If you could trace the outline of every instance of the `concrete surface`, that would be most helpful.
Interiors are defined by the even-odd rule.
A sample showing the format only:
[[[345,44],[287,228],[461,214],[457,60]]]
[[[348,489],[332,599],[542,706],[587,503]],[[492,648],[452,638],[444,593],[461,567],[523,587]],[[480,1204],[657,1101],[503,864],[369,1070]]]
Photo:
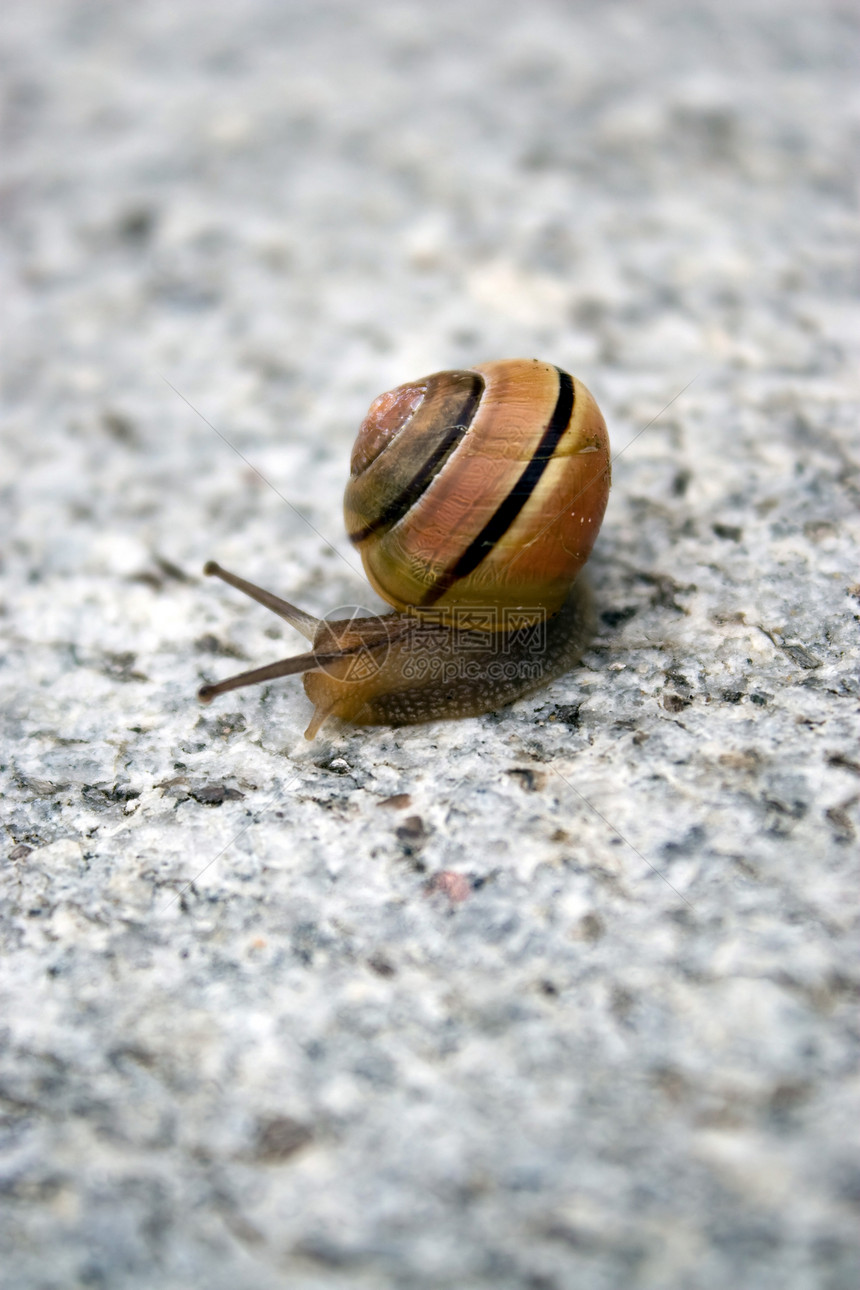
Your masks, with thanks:
[[[618,1287],[855,1287],[860,1176],[857,1057],[858,561],[857,8],[849,3],[375,3],[9,1],[4,10],[3,669],[4,854],[0,986],[0,1263],[14,1288],[603,1290]],[[531,699],[485,718],[405,730],[333,728],[306,744],[309,703],[294,679],[197,707],[198,684],[301,648],[298,635],[199,572],[210,557],[318,612],[373,600],[343,534],[340,501],[352,438],[371,398],[393,384],[443,367],[523,354],[555,361],[585,379],[604,410],[618,457],[608,514],[590,568],[601,628],[581,667]]]

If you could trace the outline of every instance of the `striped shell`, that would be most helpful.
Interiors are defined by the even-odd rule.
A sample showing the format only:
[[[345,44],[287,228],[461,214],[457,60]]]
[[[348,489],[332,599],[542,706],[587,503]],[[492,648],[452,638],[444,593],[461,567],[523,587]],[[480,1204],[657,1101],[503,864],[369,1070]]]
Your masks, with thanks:
[[[345,499],[346,527],[375,590],[398,610],[449,605],[533,609],[552,614],[560,607],[590,552],[602,520],[610,484],[609,444],[604,420],[591,394],[581,382],[550,364],[524,359],[491,362],[466,370],[445,371],[401,386],[376,398],[358,432]]]

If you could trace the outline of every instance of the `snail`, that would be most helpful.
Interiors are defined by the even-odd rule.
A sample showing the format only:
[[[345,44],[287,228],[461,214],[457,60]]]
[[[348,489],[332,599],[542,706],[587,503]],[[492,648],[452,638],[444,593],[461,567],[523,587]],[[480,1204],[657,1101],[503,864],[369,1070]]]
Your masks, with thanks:
[[[535,360],[492,361],[466,370],[443,371],[385,392],[373,402],[357,434],[344,501],[347,534],[359,550],[370,584],[393,608],[389,614],[330,621],[317,618],[210,562],[203,569],[277,613],[312,642],[311,651],[200,688],[198,698],[205,703],[231,689],[303,672],[305,690],[316,708],[305,735],[311,740],[329,715],[359,724],[397,725],[484,713],[527,695],[576,663],[594,630],[590,593],[577,576],[588,557],[602,521],[610,485],[609,441],[603,417],[586,386],[557,367]]]

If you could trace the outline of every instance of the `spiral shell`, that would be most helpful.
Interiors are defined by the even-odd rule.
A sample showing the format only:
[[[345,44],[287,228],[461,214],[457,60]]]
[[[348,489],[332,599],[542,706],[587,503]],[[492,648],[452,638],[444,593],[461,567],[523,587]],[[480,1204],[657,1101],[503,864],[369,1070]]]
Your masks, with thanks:
[[[444,371],[387,392],[375,400],[358,432],[344,504],[347,532],[361,554],[367,576],[377,592],[398,610],[450,606],[534,609],[551,614],[559,609],[590,552],[604,514],[610,483],[609,442],[604,420],[591,394],[580,381],[554,366],[534,359],[493,361],[467,370]]]

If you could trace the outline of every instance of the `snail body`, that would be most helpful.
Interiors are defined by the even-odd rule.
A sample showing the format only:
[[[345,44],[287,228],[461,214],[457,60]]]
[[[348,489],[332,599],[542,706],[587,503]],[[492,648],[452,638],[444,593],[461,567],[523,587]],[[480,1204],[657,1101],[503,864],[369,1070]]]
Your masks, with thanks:
[[[515,700],[571,668],[592,634],[591,600],[585,584],[575,582],[600,528],[610,485],[609,443],[604,420],[586,386],[560,369],[537,360],[506,360],[435,374],[387,392],[374,401],[358,432],[344,504],[346,524],[372,586],[394,609],[394,613],[332,622],[315,618],[211,563],[204,568],[278,613],[312,640],[310,652],[200,689],[204,703],[229,689],[301,671],[316,712],[305,734],[311,739],[329,715],[361,724],[401,724],[480,714]]]

